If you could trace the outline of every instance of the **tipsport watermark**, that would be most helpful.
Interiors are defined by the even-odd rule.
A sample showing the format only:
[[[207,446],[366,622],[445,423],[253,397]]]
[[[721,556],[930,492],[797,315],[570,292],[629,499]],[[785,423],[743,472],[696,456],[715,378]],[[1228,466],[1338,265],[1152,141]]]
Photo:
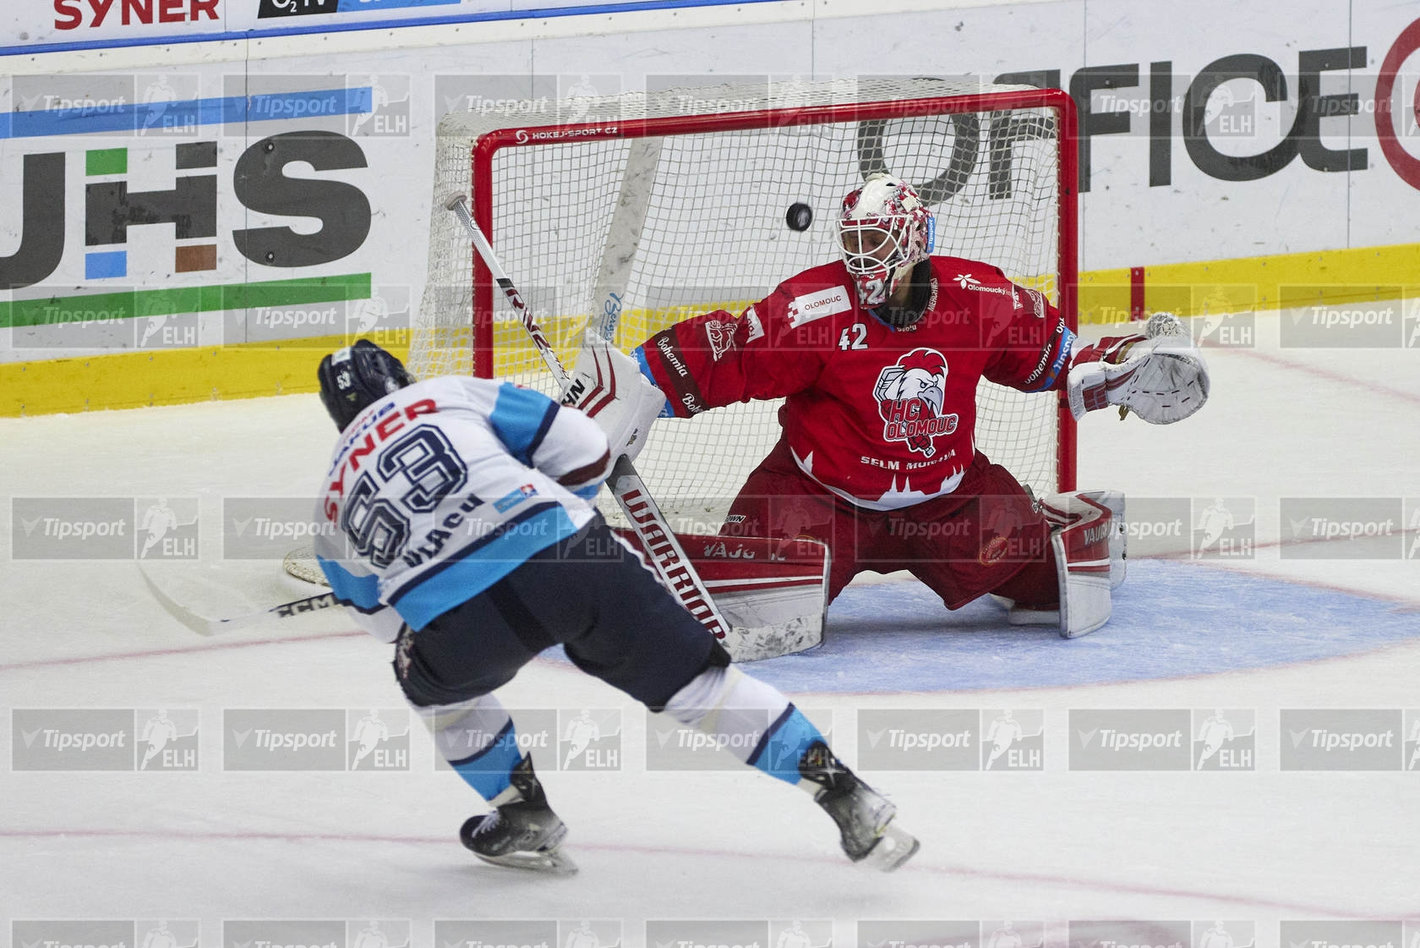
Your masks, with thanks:
[[[104,120],[110,130],[127,131],[142,137],[187,137],[199,134],[201,79],[200,74],[165,71],[156,73],[14,76],[11,86],[13,109],[25,112],[47,112],[53,119]]]
[[[559,924],[556,919],[434,919],[434,948],[564,948],[558,942]],[[610,948],[599,944],[598,948]]]
[[[1416,547],[1414,536],[1407,528],[1407,514],[1420,520],[1415,509],[1408,510],[1404,499],[1397,497],[1285,497],[1280,499],[1281,559],[1298,559],[1395,560],[1410,555]]]
[[[196,497],[16,497],[12,498],[11,550],[15,559],[54,560],[196,560],[199,554],[200,531],[198,501]]]
[[[57,771],[188,772],[199,770],[199,711],[193,709],[16,709],[11,712],[11,766],[14,771]]]
[[[645,766],[647,771],[739,770],[747,761],[771,771],[796,771],[799,761],[787,759],[794,749],[787,744],[774,740],[772,729],[777,720],[763,709],[719,708],[712,710],[715,733],[684,726],[667,714],[646,713]],[[801,708],[800,711],[815,725],[831,745],[834,718],[832,709]]]
[[[64,919],[24,920],[16,919],[11,924],[12,948],[198,948],[201,934],[200,921],[195,919],[176,919],[68,920]]]
[[[1280,766],[1283,771],[1396,771],[1404,769],[1413,762],[1414,752],[1406,756],[1409,740],[1405,730],[1406,716],[1400,709],[1283,709],[1280,714]]]
[[[1282,920],[1280,924],[1279,948],[1413,948],[1416,936],[1420,936],[1420,927],[1397,920]]]
[[[872,709],[857,712],[858,768],[865,771],[929,770],[934,771],[1039,771],[1044,769],[1044,711],[1039,709]]]
[[[771,941],[771,928],[778,928],[781,933],[794,925],[794,921],[774,923],[767,919],[647,919],[644,929],[644,948],[788,948],[791,943],[797,947],[823,944],[809,941],[799,941],[797,935],[791,935],[781,944],[778,939]],[[799,920],[800,931],[810,940],[813,936],[804,928],[811,925],[822,938],[823,921],[807,922]],[[828,943],[832,941],[830,919]]]
[[[1193,944],[1193,926],[1188,920],[1070,920],[1067,925],[1069,948],[1191,948]]]
[[[1069,769],[1079,771],[1254,771],[1256,767],[1256,711],[1249,709],[1074,709],[1069,712]]]
[[[672,114],[683,115],[725,114],[763,109],[770,93],[770,77],[766,74],[717,75],[695,74],[652,74],[645,77],[645,88],[648,98],[658,98]]]
[[[107,286],[103,292],[84,296],[61,296],[33,303],[25,325],[16,325],[11,332],[11,346],[18,350],[51,350],[148,351],[221,344],[224,338],[216,328],[206,329],[199,313],[176,314],[151,311],[167,305],[162,298],[139,293],[135,287]],[[184,245],[175,249],[179,262],[195,270],[215,268],[215,247],[209,260],[204,247]],[[191,144],[180,147],[191,149],[199,146]]]
[[[345,948],[410,948],[412,940],[411,920],[403,919],[229,919],[222,922],[222,948]]]
[[[345,551],[344,555],[355,559],[354,551],[349,549],[344,536],[333,523],[316,520],[316,499],[312,496],[300,497],[224,497],[222,501],[222,547],[224,560],[281,560],[296,547],[311,545],[318,536],[339,541],[339,548]]]
[[[406,709],[229,709],[222,712],[223,770],[260,772],[303,771],[404,772],[411,770],[410,712]]]
[[[363,285],[336,292],[353,298],[262,306],[233,306],[222,313],[221,343],[228,345],[270,345],[284,348],[303,347],[324,351],[341,344],[349,345],[361,337],[389,349],[408,346],[412,335],[413,289],[407,284],[376,284],[365,291]]]
[[[316,131],[347,135],[353,118],[371,113],[374,102],[374,89],[351,81],[346,76],[315,73],[260,74],[235,73],[223,77],[223,96],[243,100],[247,107],[222,125],[222,134],[231,137],[248,137],[248,122],[298,122],[301,133]],[[292,127],[261,125],[286,132]]]
[[[1208,560],[1244,560],[1256,558],[1257,501],[1253,496],[1212,496],[1208,497],[1129,497],[1126,501],[1126,527],[1128,556],[1169,556]]]
[[[506,743],[519,755],[531,754],[539,771],[617,771],[624,765],[624,722],[622,709],[616,708],[546,709],[510,708],[506,710],[513,723],[512,730],[494,730],[477,718],[467,726],[440,727],[436,739],[440,754],[436,766],[445,767],[448,761],[464,761],[477,756],[497,766],[503,755],[487,753]]]
[[[1400,287],[1357,287],[1355,295],[1384,298],[1377,302],[1304,305],[1281,315],[1280,342],[1283,348],[1360,349],[1420,348],[1420,298],[1407,298]],[[1320,298],[1336,287],[1280,287],[1280,292],[1285,298]]]
[[[978,920],[950,920],[916,919],[878,920],[857,920],[855,940],[857,948],[985,948],[982,938],[984,925]],[[1029,945],[1010,946],[1010,948],[1039,948],[1040,942]],[[998,948],[1009,948],[1004,944],[998,942]]]

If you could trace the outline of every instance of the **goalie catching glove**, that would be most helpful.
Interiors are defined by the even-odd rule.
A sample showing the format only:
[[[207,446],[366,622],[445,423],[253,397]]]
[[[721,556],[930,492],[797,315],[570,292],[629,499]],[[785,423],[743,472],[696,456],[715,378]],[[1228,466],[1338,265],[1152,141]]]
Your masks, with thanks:
[[[646,443],[652,423],[665,405],[665,395],[646,380],[635,360],[599,339],[589,336],[579,352],[568,386],[561,399],[561,404],[579,409],[596,421],[606,434],[612,458],[623,455],[633,461]]]
[[[1076,352],[1068,378],[1068,396],[1071,412],[1077,420],[1089,411],[1116,405],[1152,424],[1171,424],[1198,412],[1209,396],[1209,378],[1207,366],[1180,319],[1171,313],[1158,313],[1150,318],[1144,334],[1105,338]]]

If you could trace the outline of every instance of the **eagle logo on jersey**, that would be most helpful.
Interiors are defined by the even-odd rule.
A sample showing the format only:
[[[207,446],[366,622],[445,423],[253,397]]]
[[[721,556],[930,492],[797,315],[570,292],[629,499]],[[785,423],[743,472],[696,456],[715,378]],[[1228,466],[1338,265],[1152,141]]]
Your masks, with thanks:
[[[729,350],[734,347],[735,342],[734,337],[736,326],[733,322],[726,322],[711,319],[705,323],[705,329],[713,361],[717,361]]]
[[[903,441],[912,450],[930,458],[936,453],[934,438],[956,432],[959,420],[958,413],[943,414],[945,383],[948,370],[946,358],[936,349],[916,348],[882,370],[873,389],[880,415],[884,422],[883,436],[886,441]]]

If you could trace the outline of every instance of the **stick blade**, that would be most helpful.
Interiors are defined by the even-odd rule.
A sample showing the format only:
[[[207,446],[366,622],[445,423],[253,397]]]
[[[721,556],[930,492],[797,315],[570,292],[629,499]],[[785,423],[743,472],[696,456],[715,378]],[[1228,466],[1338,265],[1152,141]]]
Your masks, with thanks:
[[[140,565],[139,571],[150,593],[162,608],[186,627],[200,635],[212,636],[222,625],[219,621],[201,617],[180,605],[163,591]]]

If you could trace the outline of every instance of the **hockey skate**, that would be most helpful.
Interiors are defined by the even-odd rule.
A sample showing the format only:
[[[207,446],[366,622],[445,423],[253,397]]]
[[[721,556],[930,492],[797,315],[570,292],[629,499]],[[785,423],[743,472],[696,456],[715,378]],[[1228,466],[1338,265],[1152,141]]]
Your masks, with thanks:
[[[551,810],[542,787],[533,770],[530,756],[525,755],[510,773],[511,786],[492,801],[494,808],[490,813],[473,816],[460,829],[460,841],[480,859],[493,865],[561,874],[575,874],[578,866],[559,848],[568,831],[560,818]]]
[[[917,840],[894,825],[895,806],[862,781],[836,758],[824,742],[816,741],[806,749],[798,765],[802,778],[819,787],[814,794],[815,802],[829,814],[840,830],[842,848],[850,859],[886,872],[895,870],[910,859],[921,846]]]

